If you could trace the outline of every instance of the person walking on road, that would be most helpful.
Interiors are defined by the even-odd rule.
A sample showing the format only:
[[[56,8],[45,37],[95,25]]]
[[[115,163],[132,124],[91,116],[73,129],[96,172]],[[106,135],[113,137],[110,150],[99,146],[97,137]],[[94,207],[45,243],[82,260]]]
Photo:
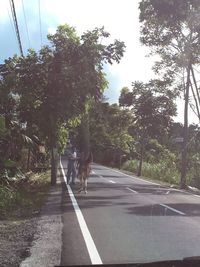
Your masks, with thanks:
[[[76,164],[77,156],[75,147],[72,146],[69,151],[68,156],[68,163],[67,180],[67,184],[71,184],[69,183],[72,182],[72,184],[75,184],[76,173],[76,169],[75,164]],[[71,180],[70,179],[71,177]]]

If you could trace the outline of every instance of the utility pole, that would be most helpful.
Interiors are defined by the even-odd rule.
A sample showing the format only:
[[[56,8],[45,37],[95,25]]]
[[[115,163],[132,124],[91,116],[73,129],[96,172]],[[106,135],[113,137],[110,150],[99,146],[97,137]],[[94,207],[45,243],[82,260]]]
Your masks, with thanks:
[[[185,92],[185,99],[184,116],[184,120],[183,137],[182,156],[181,169],[181,173],[180,188],[182,189],[186,188],[186,177],[188,161],[187,156],[188,135],[188,113],[189,95],[190,78],[191,66],[191,59],[189,59],[189,63],[187,69],[187,78]]]

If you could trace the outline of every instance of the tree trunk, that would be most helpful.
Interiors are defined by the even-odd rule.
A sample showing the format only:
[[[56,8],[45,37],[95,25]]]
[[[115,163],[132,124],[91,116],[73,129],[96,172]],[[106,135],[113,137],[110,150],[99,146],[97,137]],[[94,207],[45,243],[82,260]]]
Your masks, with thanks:
[[[87,112],[86,112],[83,117],[82,119],[81,126],[80,131],[81,129],[81,151],[84,151],[85,153],[89,153],[90,149],[90,140],[89,123],[89,116]]]
[[[57,118],[53,118],[51,115],[49,118],[51,132],[50,135],[50,143],[51,149],[50,147],[51,155],[51,185],[56,185],[57,179],[57,163],[58,159],[57,144],[57,128],[56,121],[58,121]]]
[[[144,145],[142,142],[141,147],[140,158],[139,165],[138,169],[137,176],[141,176],[142,170],[143,156],[144,149]]]
[[[188,113],[189,95],[190,76],[191,67],[191,63],[190,63],[187,69],[187,78],[185,92],[185,99],[184,116],[184,120],[183,137],[183,141],[182,154],[181,171],[180,188],[182,189],[186,188],[186,182],[187,164],[188,164],[187,159],[187,153],[188,135]]]
[[[56,185],[57,179],[57,162],[58,164],[57,150],[56,146],[52,146],[51,149],[51,185]]]
[[[122,161],[122,155],[120,153],[119,160],[119,169],[121,169]]]
[[[29,170],[30,164],[30,154],[31,150],[29,146],[28,148],[28,152],[27,163],[27,170]]]

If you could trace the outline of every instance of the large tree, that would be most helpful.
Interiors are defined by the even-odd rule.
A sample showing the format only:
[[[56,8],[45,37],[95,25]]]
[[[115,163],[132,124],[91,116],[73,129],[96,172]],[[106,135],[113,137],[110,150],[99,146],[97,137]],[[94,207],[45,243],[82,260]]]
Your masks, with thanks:
[[[56,33],[52,35],[48,35],[50,45],[44,47],[37,53],[31,49],[26,57],[18,58],[14,63],[14,58],[8,60],[7,65],[11,64],[9,71],[14,71],[17,91],[20,98],[20,104],[18,110],[21,120],[26,126],[27,131],[33,134],[37,130],[41,137],[45,139],[51,151],[52,157],[52,176],[51,183],[56,184],[56,152],[58,144],[58,134],[64,131],[58,131],[65,123],[74,119],[87,111],[86,107],[91,99],[98,101],[102,94],[107,84],[103,70],[103,64],[115,61],[119,63],[124,51],[124,43],[116,40],[112,44],[106,45],[102,41],[110,35],[102,28],[97,28],[92,31],[88,31],[79,37],[74,28],[67,25],[58,26]]]
[[[199,65],[200,37],[200,22],[199,18],[200,10],[200,2],[197,0],[147,0],[142,0],[140,4],[141,40],[144,45],[151,47],[153,53],[158,54],[161,59],[155,66],[155,70],[157,73],[161,73],[169,78],[174,79],[177,83],[177,78],[182,72],[183,74],[181,78],[182,90],[184,94],[185,105],[184,118],[184,123],[182,157],[181,180],[180,185],[183,189],[186,185],[187,157],[188,129],[188,110],[190,85],[191,87],[191,92],[195,98],[197,115],[199,116],[199,110],[200,100],[193,68],[194,65]],[[192,76],[194,88],[192,88],[191,78]]]
[[[132,134],[134,138],[138,142],[140,149],[140,162],[138,170],[138,176],[142,175],[141,174],[144,152],[145,146],[150,138],[159,138],[167,133],[172,122],[172,118],[176,113],[176,107],[174,101],[174,94],[168,89],[169,83],[166,81],[152,80],[148,83],[138,82],[134,82],[131,91],[126,88],[122,88],[121,94],[119,100],[120,105],[126,107],[131,108],[134,118],[134,123],[132,129]]]

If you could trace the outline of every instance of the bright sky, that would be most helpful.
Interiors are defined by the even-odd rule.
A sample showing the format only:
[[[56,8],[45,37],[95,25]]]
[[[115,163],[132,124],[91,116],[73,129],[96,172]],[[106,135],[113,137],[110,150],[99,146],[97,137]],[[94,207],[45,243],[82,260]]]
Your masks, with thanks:
[[[155,77],[151,69],[154,59],[147,57],[149,49],[141,45],[139,39],[140,34],[139,15],[138,7],[140,0],[66,0],[14,0],[22,43],[24,54],[30,46],[36,50],[40,49],[41,45],[41,38],[43,45],[47,43],[46,37],[47,33],[54,33],[57,26],[66,23],[75,27],[79,34],[82,34],[84,31],[93,29],[97,27],[105,26],[105,28],[111,35],[111,43],[113,39],[119,39],[125,42],[126,46],[126,52],[120,64],[115,64],[106,68],[107,77],[109,81],[109,88],[105,93],[111,103],[117,102],[119,97],[120,91],[122,87],[127,86],[131,89],[131,83],[136,80],[147,82],[150,79]],[[0,19],[0,52],[0,62],[16,53],[19,54],[19,50],[11,20],[11,14],[9,0],[1,0]],[[183,103],[178,100],[178,117],[174,120],[183,122]],[[198,121],[192,113],[190,113],[190,123]],[[40,33],[39,7],[40,5],[41,23],[42,36]],[[27,22],[28,33],[25,25],[25,17]]]

